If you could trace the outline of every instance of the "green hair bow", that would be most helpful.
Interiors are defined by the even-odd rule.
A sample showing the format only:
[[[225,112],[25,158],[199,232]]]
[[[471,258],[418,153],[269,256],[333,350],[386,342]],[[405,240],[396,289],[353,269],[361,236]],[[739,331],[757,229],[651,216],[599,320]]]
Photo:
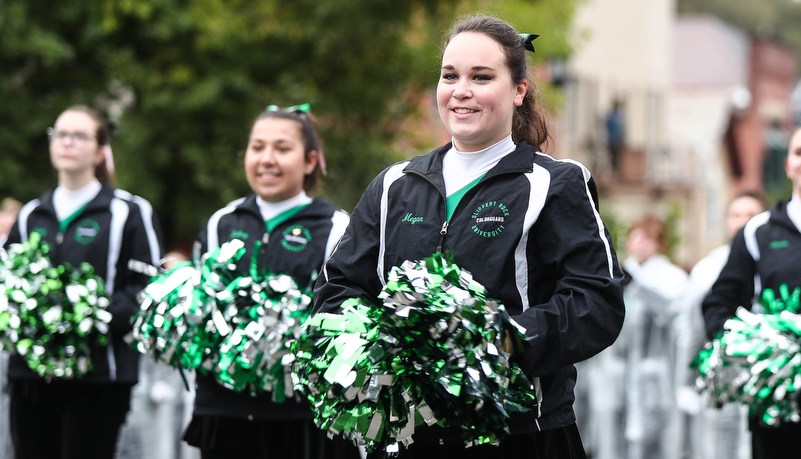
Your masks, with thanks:
[[[523,43],[525,49],[532,52],[536,52],[532,42],[541,35],[535,34],[521,33],[520,36]]]
[[[311,111],[311,103],[305,103],[303,104],[296,105],[289,107],[285,108],[281,108],[276,105],[270,105],[266,107],[265,111],[276,112],[280,111],[281,112],[293,113],[296,112],[307,114]]]

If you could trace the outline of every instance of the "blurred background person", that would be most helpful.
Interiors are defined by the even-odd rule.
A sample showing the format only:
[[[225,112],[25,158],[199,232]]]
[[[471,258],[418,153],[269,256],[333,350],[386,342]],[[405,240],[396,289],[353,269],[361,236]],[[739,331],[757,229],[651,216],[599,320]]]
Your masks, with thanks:
[[[612,346],[588,362],[588,432],[592,445],[592,457],[596,459],[611,459],[672,458],[675,453],[673,418],[675,409],[672,383],[674,368],[674,338],[671,325],[677,310],[677,302],[686,287],[687,273],[672,263],[666,255],[667,229],[662,220],[653,215],[647,215],[630,225],[626,241],[627,257],[622,264],[627,277],[624,288],[626,315],[620,337]]]
[[[156,458],[161,459],[195,459],[200,457],[200,451],[182,441],[181,436],[191,417],[195,393],[193,372],[178,371],[173,367],[166,366],[149,358],[142,358],[140,362],[139,382],[132,391],[131,409],[121,433],[116,457],[122,459]],[[179,246],[166,253],[160,261],[162,270],[172,269],[178,262],[189,261],[188,250]],[[152,269],[157,272],[156,267],[147,267]]]
[[[677,302],[686,288],[687,276],[685,271],[673,264],[665,254],[667,247],[667,228],[663,221],[654,215],[647,215],[630,226],[626,245],[628,257],[623,263],[623,268],[632,280],[624,289],[624,297],[626,305],[626,318],[619,342],[624,349],[626,363],[625,382],[626,391],[625,432],[628,459],[672,457],[672,452],[675,445],[671,420],[675,409],[672,376],[674,372],[674,336],[672,330],[672,323],[678,309]]]
[[[103,279],[110,302],[107,310],[112,314],[107,346],[94,348],[92,352],[92,369],[84,376],[74,379],[44,378],[33,372],[20,355],[10,355],[8,369],[10,404],[9,413],[11,437],[17,459],[36,458],[110,458],[114,456],[118,435],[130,407],[131,389],[138,381],[139,354],[122,339],[131,330],[130,318],[138,308],[136,296],[150,278],[127,268],[132,259],[155,266],[161,256],[159,234],[150,204],[145,200],[113,187],[107,167],[107,154],[110,137],[109,125],[98,111],[83,105],[75,105],[62,112],[52,128],[48,129],[50,158],[53,167],[58,173],[58,185],[40,198],[29,202],[22,208],[4,246],[27,241],[32,232],[39,233],[43,241],[58,249],[49,253],[53,265],[89,263],[97,276]]]
[[[0,205],[0,247],[4,244],[8,236],[22,206],[20,202],[12,198],[5,198]]]
[[[606,133],[607,149],[611,168],[614,174],[618,174],[622,152],[625,147],[625,103],[620,99],[615,99],[610,110],[606,115],[604,120]]]
[[[788,136],[781,119],[773,119],[765,128],[764,137],[764,157],[762,163],[763,188],[768,196],[783,196],[784,188],[786,181],[786,174],[784,168],[784,164],[788,147]]]
[[[690,368],[691,363],[707,341],[701,309],[701,303],[720,273],[729,256],[731,244],[725,244],[716,248],[706,257],[698,262],[691,271],[676,323],[677,360],[676,365],[677,404],[682,414],[680,432],[682,443],[681,453],[695,459],[750,459],[749,437],[742,405],[728,404],[719,409],[705,408],[706,403],[695,389],[695,382],[698,372]],[[765,210],[765,200],[760,194],[745,192],[734,198],[729,204],[726,216],[726,229],[730,241],[749,219]]]

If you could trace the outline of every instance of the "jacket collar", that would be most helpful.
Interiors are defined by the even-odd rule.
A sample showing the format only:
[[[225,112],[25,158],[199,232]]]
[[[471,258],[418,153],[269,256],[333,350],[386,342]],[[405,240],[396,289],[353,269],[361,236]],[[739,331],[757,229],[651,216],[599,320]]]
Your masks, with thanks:
[[[98,193],[88,204],[84,212],[89,212],[101,209],[106,209],[110,207],[110,203],[114,196],[114,187],[107,182],[102,182],[100,191]],[[44,210],[51,214],[55,217],[56,214],[53,201],[53,194],[56,188],[54,187],[41,196],[40,201],[41,202],[40,209]]]
[[[316,196],[309,205],[292,217],[292,219],[300,217],[328,217],[336,210],[334,206],[327,201]],[[239,211],[251,213],[261,220],[262,217],[256,199],[258,199],[254,192],[247,196],[243,202],[236,206],[236,211]]]
[[[404,173],[416,173],[426,178],[444,193],[445,188],[442,167],[444,155],[451,149],[453,143],[449,143],[425,155],[412,158],[404,169]],[[488,178],[505,173],[525,173],[533,171],[534,156],[539,151],[524,141],[520,141],[514,151],[504,157],[482,178],[482,182]]]
[[[801,232],[789,217],[787,211],[787,207],[789,203],[789,200],[777,202],[770,210],[770,215],[769,220],[770,222],[787,228],[797,232]]]

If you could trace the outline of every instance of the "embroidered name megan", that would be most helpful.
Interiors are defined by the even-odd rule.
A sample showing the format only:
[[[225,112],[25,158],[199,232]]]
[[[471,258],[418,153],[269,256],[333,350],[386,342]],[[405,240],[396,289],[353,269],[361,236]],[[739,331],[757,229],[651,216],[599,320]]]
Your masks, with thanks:
[[[404,222],[410,222],[412,225],[418,222],[422,222],[424,220],[423,217],[416,217],[411,213],[407,213],[402,220]]]

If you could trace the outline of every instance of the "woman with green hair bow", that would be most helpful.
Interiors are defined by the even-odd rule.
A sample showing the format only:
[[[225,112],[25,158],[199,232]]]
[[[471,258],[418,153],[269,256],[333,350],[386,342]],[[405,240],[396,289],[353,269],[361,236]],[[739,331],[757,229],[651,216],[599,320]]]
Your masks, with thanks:
[[[313,198],[307,195],[319,186],[319,174],[325,172],[322,147],[315,121],[309,111],[309,103],[285,109],[270,106],[256,118],[251,130],[244,160],[245,174],[252,191],[249,196],[236,200],[214,213],[198,237],[196,244],[200,253],[210,252],[234,238],[243,240],[247,252],[237,262],[237,272],[247,275],[255,251],[257,270],[290,275],[301,285],[308,285],[331,253],[349,221],[347,214],[321,198]],[[260,458],[357,458],[358,449],[345,440],[331,440],[313,424],[311,408],[306,403],[293,400],[277,403],[270,392],[253,396],[223,387],[213,376],[198,374],[193,418],[183,437],[189,444],[200,448],[202,459],[235,457]]]

